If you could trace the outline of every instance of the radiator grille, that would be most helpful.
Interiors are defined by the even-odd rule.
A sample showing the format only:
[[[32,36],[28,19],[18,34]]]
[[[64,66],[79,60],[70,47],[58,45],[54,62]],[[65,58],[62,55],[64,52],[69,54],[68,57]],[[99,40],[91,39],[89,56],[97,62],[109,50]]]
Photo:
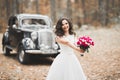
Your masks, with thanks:
[[[53,46],[54,39],[53,38],[53,32],[48,30],[41,30],[43,31],[39,31],[38,34],[38,46],[40,49],[42,44],[42,48],[44,46],[45,48],[45,46],[49,48],[52,48]]]

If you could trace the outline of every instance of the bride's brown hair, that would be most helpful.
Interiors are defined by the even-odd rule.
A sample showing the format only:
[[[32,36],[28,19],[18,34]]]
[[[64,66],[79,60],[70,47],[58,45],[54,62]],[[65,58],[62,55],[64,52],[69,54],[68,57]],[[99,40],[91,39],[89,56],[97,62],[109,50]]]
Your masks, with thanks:
[[[62,21],[65,20],[68,22],[69,26],[69,33],[70,35],[74,34],[75,36],[75,32],[73,30],[73,25],[70,19],[63,17],[65,18],[60,18],[57,23],[56,26],[55,30],[56,28],[55,33],[56,35],[61,37],[65,34],[62,28]]]

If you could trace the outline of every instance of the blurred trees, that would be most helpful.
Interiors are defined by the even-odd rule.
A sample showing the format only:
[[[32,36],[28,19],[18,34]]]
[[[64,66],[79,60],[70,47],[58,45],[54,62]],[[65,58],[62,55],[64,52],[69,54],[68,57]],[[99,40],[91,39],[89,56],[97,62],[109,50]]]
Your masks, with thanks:
[[[55,6],[56,8],[56,4],[55,0],[51,0],[50,2],[51,8],[51,18],[54,23],[56,19],[56,10]]]
[[[110,23],[117,22],[119,22],[120,18],[120,0],[0,0],[0,31],[5,30],[7,23],[6,25],[8,18],[12,15],[20,13],[30,13],[47,15],[52,19],[53,23],[54,24],[55,24],[57,20],[61,17],[67,17],[71,19],[72,19],[73,23],[78,25],[80,28],[81,24],[104,25],[102,26],[106,25]]]

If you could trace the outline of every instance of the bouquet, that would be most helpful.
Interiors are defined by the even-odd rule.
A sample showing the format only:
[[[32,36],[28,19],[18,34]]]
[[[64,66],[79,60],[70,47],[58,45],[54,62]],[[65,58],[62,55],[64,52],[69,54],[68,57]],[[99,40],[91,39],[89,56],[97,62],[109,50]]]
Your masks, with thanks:
[[[80,37],[77,42],[77,46],[79,47],[85,51],[89,52],[89,50],[88,50],[92,44],[92,46],[94,46],[94,42],[93,41],[90,37],[84,36],[82,37]]]

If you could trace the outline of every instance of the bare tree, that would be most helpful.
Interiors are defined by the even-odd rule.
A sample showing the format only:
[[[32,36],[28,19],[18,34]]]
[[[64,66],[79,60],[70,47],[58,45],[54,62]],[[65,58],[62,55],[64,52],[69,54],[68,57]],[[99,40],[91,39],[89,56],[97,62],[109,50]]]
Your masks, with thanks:
[[[16,0],[13,0],[12,10],[13,14],[16,14],[17,12],[17,7]]]
[[[19,13],[19,0],[16,0],[16,13]]]
[[[36,13],[39,14],[40,13],[39,10],[39,4],[40,0],[36,0]]]
[[[86,11],[85,4],[85,0],[81,0],[82,4],[83,13],[84,15],[84,19],[83,24],[86,24]]]
[[[118,1],[119,13],[118,11],[120,17],[120,0]]]
[[[102,25],[105,26],[106,24],[106,20],[107,18],[106,13],[107,15],[106,8],[106,2],[103,0],[98,0],[99,7],[99,11],[100,15],[99,13],[99,19]]]
[[[4,1],[6,2],[6,8],[7,20],[10,15],[10,8],[9,10],[10,7],[9,0]]]
[[[56,2],[55,1],[57,0],[50,0],[51,10],[51,18],[54,23],[55,23],[56,19],[56,4],[55,6]]]
[[[107,25],[108,24],[109,16],[108,17],[109,11],[109,0],[106,0],[106,20],[105,25]]]
[[[72,9],[71,4],[71,0],[67,0],[67,11],[66,9],[67,13],[67,17],[71,17],[72,19]]]

